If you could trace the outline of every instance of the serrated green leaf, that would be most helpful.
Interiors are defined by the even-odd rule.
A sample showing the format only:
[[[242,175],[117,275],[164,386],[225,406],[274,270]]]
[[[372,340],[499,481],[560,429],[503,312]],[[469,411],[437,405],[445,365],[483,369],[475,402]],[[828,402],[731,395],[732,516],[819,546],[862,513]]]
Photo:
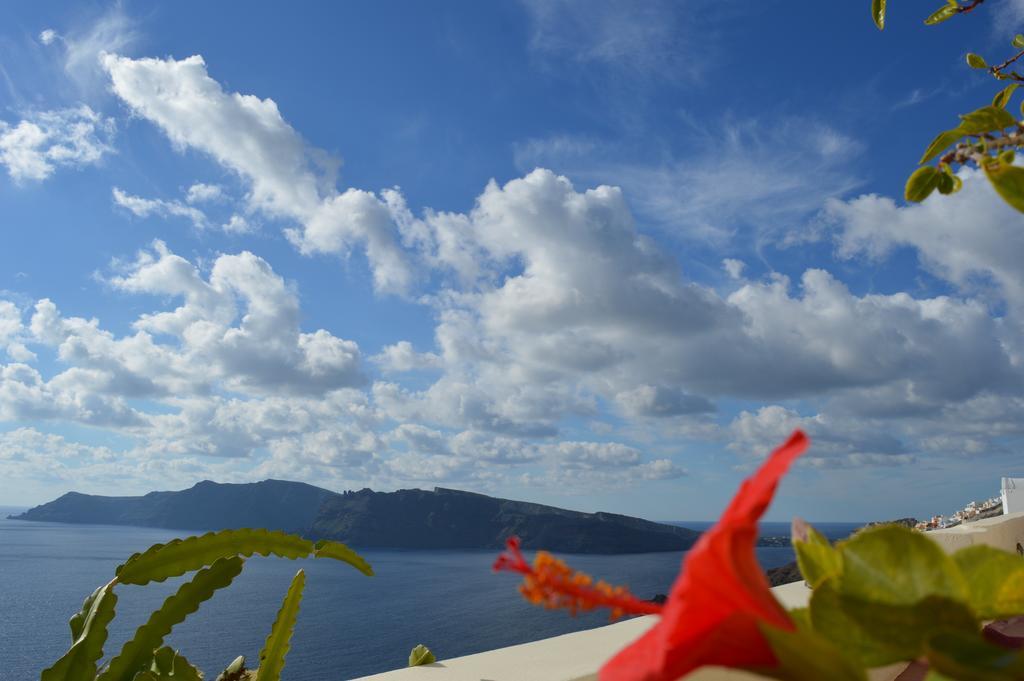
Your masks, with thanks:
[[[81,636],[85,623],[94,602],[97,597],[106,587],[102,586],[96,589],[84,600],[82,608],[69,619],[69,626],[72,634],[71,639],[73,644]]]
[[[408,662],[408,666],[412,667],[432,664],[436,662],[436,658],[432,652],[423,644],[419,644],[410,651]]]
[[[1024,212],[1024,168],[1004,164],[997,161],[983,163],[987,176],[996,191],[1006,202],[1019,211]]]
[[[915,171],[908,179],[905,188],[904,194],[907,201],[916,202],[920,202],[926,199],[935,189],[939,188],[945,175],[935,168],[931,166],[923,166]]]
[[[777,666],[769,668],[756,668],[757,674],[785,681],[820,681],[825,678],[834,681],[865,681],[867,677],[863,668],[841,653],[839,649],[826,639],[821,636],[807,630],[785,631],[761,623],[760,629],[767,640],[778,662]]]
[[[947,4],[934,12],[925,19],[924,23],[927,25],[935,25],[943,22],[951,18],[957,14],[957,7]]]
[[[959,127],[960,131],[964,134],[978,135],[999,130],[1016,125],[1016,119],[1002,108],[989,105],[972,112],[961,116],[962,121]]]
[[[965,578],[969,591],[969,603],[978,616],[984,619],[991,619],[1018,614],[1017,612],[1001,610],[997,607],[1003,586],[1016,572],[1024,573],[1024,560],[1014,554],[983,545],[975,545],[957,551],[951,556]]]
[[[930,161],[952,145],[958,142],[965,134],[962,130],[957,128],[941,132],[930,144],[918,164],[923,164]]]
[[[95,678],[97,665],[103,654],[103,646],[108,636],[107,627],[114,617],[117,598],[111,583],[101,588],[86,600],[88,611],[77,625],[72,625],[73,631],[76,627],[79,634],[68,651],[52,666],[42,672],[40,681],[91,681]]]
[[[305,576],[303,571],[299,570],[293,579],[280,608],[272,628],[259,655],[259,665],[256,676],[257,681],[279,681],[281,672],[285,665],[285,659],[290,647],[290,642],[294,626],[299,610],[305,583]]]
[[[1024,35],[1020,34],[1016,34],[1012,41],[1012,46],[1018,49],[1024,49]]]
[[[277,531],[245,528],[225,530],[154,545],[143,553],[134,555],[116,569],[117,578],[120,583],[143,585],[153,581],[159,582],[211,565],[218,559],[231,556],[274,555],[291,559],[309,556],[313,551],[313,542],[299,536]]]
[[[939,673],[959,681],[1018,681],[1024,677],[1024,656],[1021,652],[996,646],[983,639],[980,635],[954,632],[944,632],[933,637],[929,642],[926,652],[930,667]]]
[[[994,96],[992,104],[993,106],[1005,109],[1009,103],[1015,90],[1019,87],[1019,83],[1012,83],[1001,90]]]
[[[163,646],[154,652],[149,674],[157,681],[202,681],[203,674],[178,652],[167,646]],[[132,681],[140,681],[138,674]]]
[[[191,581],[184,583],[177,592],[166,599],[159,609],[153,612],[146,623],[138,628],[133,638],[124,644],[120,652],[99,675],[97,681],[130,681],[137,672],[150,667],[156,650],[162,646],[164,638],[180,623],[197,610],[202,603],[212,597],[217,590],[228,586],[241,571],[244,563],[243,559],[237,556],[219,559],[209,567],[198,572]]]
[[[374,576],[373,568],[358,554],[346,545],[340,542],[324,540],[318,540],[314,546],[314,555],[318,558],[330,558],[348,563],[367,576]]]
[[[981,56],[974,53],[968,53],[966,56],[966,60],[969,66],[976,69],[987,69],[988,67],[987,62]]]
[[[803,523],[800,534],[805,535],[807,540],[797,540],[795,531],[793,545],[796,553],[799,569],[805,580],[813,589],[827,579],[838,575],[842,569],[842,559],[839,553],[824,536],[808,524]]]
[[[886,0],[872,0],[872,5],[871,10],[872,14],[872,18],[877,28],[880,30],[884,29],[886,14]]]

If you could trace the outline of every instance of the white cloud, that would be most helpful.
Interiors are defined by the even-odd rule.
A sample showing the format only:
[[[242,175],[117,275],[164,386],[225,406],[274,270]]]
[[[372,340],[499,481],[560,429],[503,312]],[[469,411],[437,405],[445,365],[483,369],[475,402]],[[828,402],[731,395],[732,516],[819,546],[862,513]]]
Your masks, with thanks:
[[[115,204],[128,210],[135,215],[143,218],[155,215],[181,217],[189,220],[198,230],[207,227],[207,219],[205,214],[200,210],[176,200],[148,199],[128,194],[118,187],[113,187],[112,194]]]
[[[407,341],[400,341],[392,345],[385,346],[379,354],[369,358],[387,372],[405,372],[418,370],[438,368],[440,364],[440,358],[434,353],[421,353],[416,351],[411,343]]]
[[[934,195],[920,204],[901,205],[889,198],[872,194],[860,196],[846,201],[829,201],[824,213],[836,230],[839,255],[847,259],[862,254],[873,260],[882,260],[898,248],[908,246],[915,248],[923,265],[934,274],[966,290],[990,280],[999,287],[1001,296],[1014,306],[1018,315],[1024,312],[1024,262],[1018,255],[1024,251],[1024,231],[1020,227],[1020,214],[999,198],[980,171],[966,169],[961,171],[963,190],[951,196]]]
[[[618,0],[523,0],[531,28],[529,47],[534,54],[544,59],[559,59],[584,66],[603,65],[634,79],[639,77],[662,80],[692,79],[698,77],[706,68],[713,53],[714,42],[711,38],[715,29],[710,14],[691,11],[667,0],[653,0],[639,5]]]
[[[85,105],[74,108],[37,112],[29,115],[13,125],[0,120],[0,162],[16,182],[30,180],[41,181],[52,175],[58,167],[80,167],[98,163],[104,155],[113,152],[110,142],[115,129],[113,120],[102,116]]]
[[[227,92],[207,74],[205,63],[200,55],[182,59],[131,59],[107,53],[102,60],[116,93],[135,113],[159,126],[177,148],[197,148],[243,178],[250,186],[249,207],[271,217],[300,222],[302,227],[287,231],[290,240],[305,254],[328,253],[346,256],[355,245],[363,246],[373,271],[375,285],[380,291],[403,292],[410,285],[413,273],[397,240],[397,229],[386,204],[375,194],[355,189],[339,193],[334,186],[334,166],[321,151],[310,148],[284,119],[274,100]]]
[[[799,117],[744,119],[728,116],[712,125],[694,121],[685,157],[674,158],[659,147],[648,152],[656,161],[633,159],[646,143],[643,139],[626,139],[618,143],[599,145],[585,139],[573,144],[564,136],[531,140],[516,147],[516,163],[522,171],[538,166],[552,167],[569,176],[620,185],[638,214],[665,232],[700,246],[746,245],[752,232],[755,247],[765,242],[794,244],[820,236],[808,232],[807,219],[817,213],[828,198],[844,195],[862,183],[851,167],[862,151],[862,145],[825,122]],[[744,234],[743,243],[734,237]]]
[[[224,193],[221,185],[214,185],[203,183],[195,183],[189,187],[186,193],[186,202],[190,204],[212,202],[222,199]]]
[[[55,30],[47,28],[41,31],[38,37],[39,41],[44,45],[48,46],[60,37]]]

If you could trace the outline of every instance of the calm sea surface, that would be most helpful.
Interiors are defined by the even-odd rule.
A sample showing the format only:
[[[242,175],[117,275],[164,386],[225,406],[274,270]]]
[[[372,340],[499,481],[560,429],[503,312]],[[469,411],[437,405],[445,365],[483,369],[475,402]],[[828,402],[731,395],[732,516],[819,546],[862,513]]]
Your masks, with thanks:
[[[255,660],[294,572],[301,567],[308,573],[305,595],[283,678],[287,681],[347,679],[405,666],[409,650],[419,642],[428,645],[440,659],[464,655],[606,624],[606,614],[576,616],[534,608],[518,597],[515,576],[490,572],[496,551],[425,551],[371,550],[361,552],[377,572],[371,579],[336,561],[299,561],[254,557],[231,586],[217,594],[173,633],[169,641],[212,679],[238,654]],[[132,553],[187,533],[161,529],[10,521],[5,516],[15,509],[0,510],[0,681],[38,680],[40,671],[62,655],[71,641],[67,621],[88,593],[111,578],[115,567]],[[573,567],[625,586],[644,599],[667,591],[679,569],[681,552],[617,556],[565,556]],[[108,657],[182,581],[170,580],[164,584],[119,587],[117,612],[105,650]],[[767,569],[792,560],[791,548],[758,548],[759,559]],[[857,524],[824,524],[817,527],[834,538],[847,535]],[[789,533],[787,524],[768,523],[761,529],[764,535]],[[704,530],[710,523],[677,523]]]

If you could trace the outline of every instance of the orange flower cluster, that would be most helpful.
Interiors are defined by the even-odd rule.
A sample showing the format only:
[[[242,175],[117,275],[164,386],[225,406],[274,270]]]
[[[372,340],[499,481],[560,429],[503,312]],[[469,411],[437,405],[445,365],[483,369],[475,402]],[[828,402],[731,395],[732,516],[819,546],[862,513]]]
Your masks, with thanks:
[[[507,551],[499,556],[494,565],[494,571],[513,571],[524,575],[523,583],[519,587],[520,592],[532,603],[550,609],[567,609],[573,614],[602,607],[610,609],[612,621],[626,615],[658,614],[663,610],[661,605],[636,598],[624,587],[611,585],[603,581],[594,582],[593,578],[584,573],[572,570],[565,562],[544,551],[537,552],[532,566],[526,562],[520,550],[520,539],[511,536],[506,543]]]

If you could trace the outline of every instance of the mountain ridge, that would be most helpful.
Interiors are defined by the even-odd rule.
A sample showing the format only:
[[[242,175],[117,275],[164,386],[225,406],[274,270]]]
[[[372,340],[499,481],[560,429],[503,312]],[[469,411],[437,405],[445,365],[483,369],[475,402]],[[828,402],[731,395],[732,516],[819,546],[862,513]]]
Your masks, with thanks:
[[[254,483],[216,483],[207,479],[181,491],[155,491],[139,496],[112,497],[71,492],[10,518],[29,521],[125,525],[200,531],[245,527],[261,527],[303,534],[315,539],[338,539],[356,547],[412,549],[500,549],[508,535],[520,536],[524,547],[571,553],[612,554],[686,550],[693,545],[700,533],[689,529],[607,512],[589,513],[440,487],[431,491],[415,489],[381,493],[368,489],[338,493],[305,483],[272,479]]]

